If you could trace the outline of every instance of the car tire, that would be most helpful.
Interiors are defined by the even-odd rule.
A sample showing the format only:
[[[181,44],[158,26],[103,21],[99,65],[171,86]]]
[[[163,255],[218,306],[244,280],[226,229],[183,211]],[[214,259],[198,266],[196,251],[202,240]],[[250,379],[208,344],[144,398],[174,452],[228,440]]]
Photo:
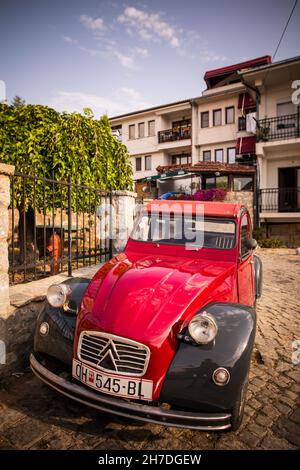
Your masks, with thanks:
[[[231,419],[231,427],[230,431],[236,431],[240,426],[242,422],[244,413],[244,409],[246,401],[247,390],[248,386],[248,376],[242,385],[238,400],[236,401],[235,405],[231,411],[232,416]]]

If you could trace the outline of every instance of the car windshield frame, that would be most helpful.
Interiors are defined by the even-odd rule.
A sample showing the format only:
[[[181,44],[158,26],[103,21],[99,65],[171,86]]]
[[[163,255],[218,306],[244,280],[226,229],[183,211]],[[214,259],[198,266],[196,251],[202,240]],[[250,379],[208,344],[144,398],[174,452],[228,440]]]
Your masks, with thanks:
[[[237,248],[237,222],[235,218],[227,217],[223,217],[210,215],[204,217],[204,222],[223,223],[230,223],[234,225],[233,238],[232,242],[230,247],[214,246],[208,246],[204,244],[200,247],[192,243],[191,242],[188,249],[193,250],[202,250],[200,249],[215,250],[229,251]],[[185,243],[176,243],[176,240],[167,240],[161,239],[155,240],[151,239],[145,240],[134,237],[136,231],[142,218],[146,216],[150,217],[154,215],[161,217],[164,213],[162,212],[153,212],[149,211],[147,212],[143,212],[138,218],[131,233],[130,238],[132,241],[147,244],[154,244],[166,246],[179,247],[186,247]],[[177,216],[182,217],[182,214],[170,213],[170,219],[173,220]],[[184,217],[191,216],[196,219],[195,214],[184,214]],[[226,235],[223,232],[222,235]],[[231,235],[233,234],[229,232]]]

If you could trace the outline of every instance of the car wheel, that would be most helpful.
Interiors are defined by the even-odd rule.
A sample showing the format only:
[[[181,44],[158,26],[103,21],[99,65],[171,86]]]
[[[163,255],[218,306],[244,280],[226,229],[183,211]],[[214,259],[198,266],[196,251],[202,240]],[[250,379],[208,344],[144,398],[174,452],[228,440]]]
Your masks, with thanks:
[[[240,393],[239,398],[236,403],[232,410],[231,415],[232,413],[231,424],[231,431],[236,431],[240,426],[242,422],[244,413],[244,409],[246,401],[247,390],[248,386],[248,377],[247,377],[243,385],[242,385]]]

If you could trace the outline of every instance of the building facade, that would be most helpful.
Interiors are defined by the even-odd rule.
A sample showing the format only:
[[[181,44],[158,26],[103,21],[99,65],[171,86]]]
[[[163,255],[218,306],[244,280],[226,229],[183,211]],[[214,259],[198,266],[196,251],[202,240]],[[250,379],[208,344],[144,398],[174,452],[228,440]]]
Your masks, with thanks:
[[[152,197],[171,191],[192,191],[219,187],[237,195],[241,193],[253,194],[253,206],[256,225],[266,224],[269,236],[276,236],[286,231],[283,224],[289,223],[289,233],[294,231],[296,236],[299,230],[300,172],[299,107],[291,100],[292,82],[300,78],[299,57],[272,64],[270,55],[206,72],[204,78],[207,87],[200,96],[182,101],[110,118],[112,129],[128,148],[132,162],[137,191],[142,195],[146,183],[148,191]],[[294,243],[296,239],[291,235],[289,243]]]
[[[259,203],[259,216],[261,225],[266,227],[267,236],[280,238],[291,246],[300,246],[300,57],[296,57],[243,72],[243,81],[251,88],[251,92],[258,102],[258,117],[256,150],[257,160],[257,168],[260,192]]]

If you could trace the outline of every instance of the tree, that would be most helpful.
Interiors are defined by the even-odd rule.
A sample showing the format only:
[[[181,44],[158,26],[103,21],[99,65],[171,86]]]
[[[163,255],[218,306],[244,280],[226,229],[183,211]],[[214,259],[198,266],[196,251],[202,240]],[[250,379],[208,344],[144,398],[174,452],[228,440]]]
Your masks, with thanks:
[[[13,99],[12,102],[12,106],[17,107],[24,106],[26,105],[26,101],[22,98],[20,96],[16,95]]]
[[[75,183],[105,190],[110,189],[132,189],[133,185],[131,164],[126,146],[119,142],[112,134],[108,119],[105,114],[100,120],[95,120],[91,109],[85,109],[83,115],[78,113],[59,113],[53,109],[46,106],[34,105],[20,105],[19,97],[16,105],[0,104],[0,160],[6,163],[15,165],[17,171],[26,174],[64,181],[70,180]],[[34,202],[36,208],[40,209],[45,205],[47,209],[51,208],[53,203],[57,207],[67,210],[67,185],[63,189],[63,194],[55,187],[54,202],[52,196],[53,188],[49,184],[44,187],[41,181],[36,181],[35,188],[31,181],[16,177],[14,188],[15,203],[20,213],[19,234],[21,243],[24,229],[23,221],[25,218],[27,230],[26,237],[28,246],[32,245],[33,232],[32,221],[33,209]],[[79,198],[72,192],[72,209],[81,211],[89,204],[90,195],[83,189],[79,189]],[[94,198],[99,197],[94,192]]]

